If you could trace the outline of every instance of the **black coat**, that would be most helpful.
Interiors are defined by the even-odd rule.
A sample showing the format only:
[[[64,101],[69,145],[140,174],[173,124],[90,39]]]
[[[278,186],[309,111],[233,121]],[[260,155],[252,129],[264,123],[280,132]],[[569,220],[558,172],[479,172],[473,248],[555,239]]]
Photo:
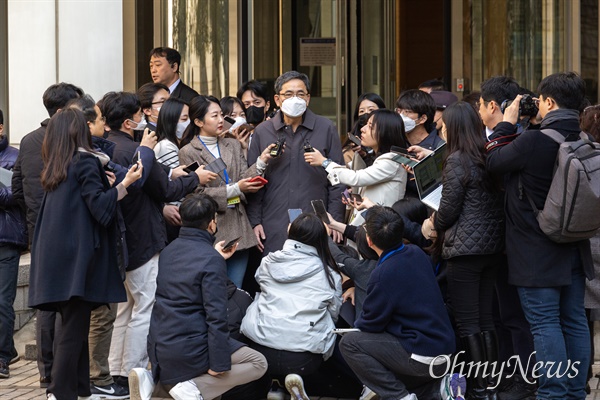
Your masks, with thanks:
[[[170,92],[170,97],[178,98],[190,104],[191,100],[199,95],[195,90],[185,84],[181,80],[171,94]]]
[[[121,202],[121,208],[125,222],[127,247],[129,253],[128,272],[143,265],[167,245],[167,235],[162,210],[164,202],[177,201],[195,189],[199,182],[197,175],[192,173],[174,180],[170,180],[163,166],[153,157],[151,171],[141,191],[136,191],[125,197]],[[131,136],[123,132],[117,131],[111,131],[108,136],[109,140],[115,143],[115,147],[113,151],[113,161],[123,166],[129,166],[138,146]]]
[[[228,305],[226,263],[222,256],[213,248],[214,238],[207,231],[182,226],[180,236],[165,248],[159,257],[159,269],[157,280],[156,301],[152,311],[148,339],[148,351],[154,374],[163,384],[176,384],[204,374],[210,369],[216,372],[231,370],[231,354],[244,345],[230,338],[228,324]]]
[[[13,197],[26,213],[29,232],[29,241],[33,239],[35,225],[44,194],[40,180],[41,172],[43,168],[43,162],[41,156],[41,149],[49,119],[47,119],[42,122],[40,127],[25,136],[21,141],[19,148],[19,154],[13,169],[12,188]]]
[[[110,186],[100,162],[94,155],[87,153],[77,153],[68,168],[67,177],[56,189],[45,194],[40,209],[32,246],[29,297],[29,307],[56,311],[56,304],[77,297],[86,301],[99,304],[121,302],[127,299],[117,264],[116,241],[116,227],[117,189]]]
[[[444,259],[465,255],[485,255],[501,253],[504,249],[504,221],[503,198],[499,191],[486,191],[481,188],[480,183],[483,179],[491,179],[482,175],[482,171],[470,161],[470,170],[465,170],[461,162],[460,152],[454,152],[448,156],[444,167],[442,196],[439,208],[434,219],[436,229],[445,230],[445,234],[442,255]]]
[[[490,171],[505,175],[506,203],[506,247],[509,271],[509,283],[517,286],[532,287],[548,287],[569,285],[571,281],[571,269],[583,267],[588,278],[593,278],[593,266],[589,240],[563,244],[558,244],[550,240],[541,230],[526,195],[520,195],[518,182],[520,175],[524,187],[538,209],[543,208],[550,186],[559,145],[538,130],[530,130],[522,133],[510,144],[492,150],[487,156],[487,166]],[[579,134],[580,130],[578,119],[573,118],[549,124],[547,128],[556,130],[566,136]],[[495,129],[491,139],[513,133],[514,128],[510,123],[502,122]]]

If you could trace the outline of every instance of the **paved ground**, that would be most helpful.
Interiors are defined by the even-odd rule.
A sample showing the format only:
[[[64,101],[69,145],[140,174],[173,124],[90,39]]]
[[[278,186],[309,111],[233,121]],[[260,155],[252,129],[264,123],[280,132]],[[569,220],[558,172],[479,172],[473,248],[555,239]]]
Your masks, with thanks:
[[[22,360],[10,366],[11,377],[7,379],[0,379],[0,399],[5,400],[40,400],[45,398],[45,389],[39,389],[39,379],[36,362],[30,361]],[[600,379],[594,378],[589,382],[593,392],[587,396],[586,400],[600,400]],[[311,400],[336,400],[331,398],[324,398],[311,397]],[[600,371],[600,365],[594,368],[595,372]],[[153,400],[158,400],[161,398],[153,398]]]

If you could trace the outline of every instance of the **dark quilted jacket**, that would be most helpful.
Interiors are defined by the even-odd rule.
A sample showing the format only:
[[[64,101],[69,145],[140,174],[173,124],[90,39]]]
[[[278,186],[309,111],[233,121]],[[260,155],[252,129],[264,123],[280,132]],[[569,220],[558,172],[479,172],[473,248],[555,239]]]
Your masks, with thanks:
[[[444,259],[465,255],[479,255],[494,254],[502,252],[504,248],[504,232],[505,226],[503,204],[503,198],[501,193],[490,193],[483,190],[477,184],[482,178],[481,171],[472,163],[469,171],[465,171],[460,161],[460,152],[453,152],[448,158],[444,167],[442,197],[439,209],[435,217],[435,225],[437,229],[445,230],[445,239],[442,254]],[[471,178],[465,183],[463,178],[467,172]]]

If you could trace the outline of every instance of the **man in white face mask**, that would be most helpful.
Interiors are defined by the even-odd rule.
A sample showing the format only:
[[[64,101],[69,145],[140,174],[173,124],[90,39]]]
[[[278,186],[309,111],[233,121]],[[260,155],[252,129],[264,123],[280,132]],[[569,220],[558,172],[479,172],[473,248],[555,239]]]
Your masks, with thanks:
[[[318,116],[307,108],[310,102],[310,83],[307,75],[294,71],[289,71],[280,76],[275,83],[275,101],[280,110],[274,117],[257,126],[248,152],[248,160],[256,160],[265,148],[276,142],[285,142],[284,152],[270,163],[264,175],[269,182],[266,187],[249,198],[247,208],[248,216],[259,242],[259,248],[264,254],[281,249],[287,237],[288,215],[287,210],[299,208],[306,212],[312,212],[311,200],[322,199],[331,215],[337,220],[343,220],[344,206],[341,202],[341,194],[344,188],[340,185],[332,186],[328,184],[326,175],[321,167],[313,167],[304,161],[303,152],[312,148],[317,149],[327,158],[326,162],[344,163],[338,131],[327,118]]]
[[[416,89],[403,91],[396,102],[396,112],[402,117],[405,127],[406,138],[409,145],[413,146],[417,145],[428,150],[434,150],[445,142],[436,134],[434,118],[436,111],[436,104],[433,98],[428,93]]]

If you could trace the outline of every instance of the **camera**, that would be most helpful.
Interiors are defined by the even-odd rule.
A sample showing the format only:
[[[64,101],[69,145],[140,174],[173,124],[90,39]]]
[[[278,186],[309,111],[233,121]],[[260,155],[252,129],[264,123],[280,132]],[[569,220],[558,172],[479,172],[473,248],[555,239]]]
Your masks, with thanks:
[[[278,157],[282,154],[284,143],[285,145],[285,137],[280,137],[276,143],[275,142],[275,147],[272,148],[270,152],[270,156],[274,158]]]
[[[539,110],[535,103],[535,101],[532,96],[528,94],[524,94],[520,101],[519,108],[519,112],[520,116],[524,116],[535,117],[538,113]],[[511,105],[514,100],[504,100],[501,105],[501,110],[503,114],[507,107]]]
[[[304,142],[303,148],[305,153],[314,152],[314,149],[308,140],[306,139]]]

